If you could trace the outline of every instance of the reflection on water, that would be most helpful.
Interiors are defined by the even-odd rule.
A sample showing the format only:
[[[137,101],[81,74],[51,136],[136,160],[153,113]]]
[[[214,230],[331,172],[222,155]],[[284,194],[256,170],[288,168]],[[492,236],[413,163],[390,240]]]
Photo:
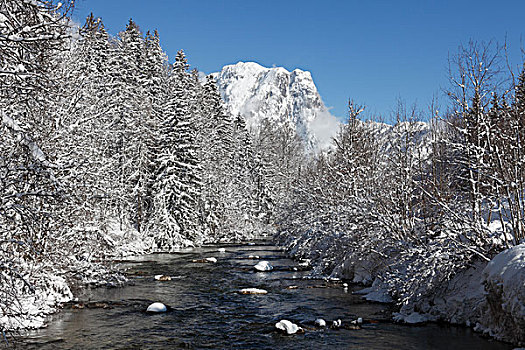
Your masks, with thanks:
[[[488,340],[466,328],[432,325],[414,327],[388,323],[390,311],[386,305],[365,302],[338,284],[301,278],[309,272],[292,270],[297,264],[273,246],[261,243],[257,245],[221,245],[227,249],[225,253],[217,252],[218,246],[211,246],[178,253],[144,256],[125,264],[133,284],[122,288],[101,288],[87,291],[80,298],[87,307],[80,309],[66,309],[52,318],[48,328],[32,332],[19,347],[26,349],[154,349],[176,348],[305,349],[328,347],[335,349],[345,348],[362,349],[512,349],[506,344]],[[341,319],[344,324],[360,317],[375,322],[363,325],[361,330],[331,329],[315,330],[312,323],[320,316],[328,321]],[[310,328],[305,334],[286,336],[275,332],[274,324],[283,318]],[[248,259],[248,255],[258,255],[261,259],[269,260],[276,269],[271,272],[257,272],[252,269],[258,260]],[[171,308],[166,314],[145,314],[146,306],[155,301],[163,302]],[[237,291],[248,286],[268,290],[268,295],[239,295]],[[192,260],[216,256],[218,263],[193,263]],[[156,281],[153,276],[158,274],[171,275],[172,281]],[[88,301],[98,301],[103,304],[87,304]],[[288,290],[289,285],[298,287]]]

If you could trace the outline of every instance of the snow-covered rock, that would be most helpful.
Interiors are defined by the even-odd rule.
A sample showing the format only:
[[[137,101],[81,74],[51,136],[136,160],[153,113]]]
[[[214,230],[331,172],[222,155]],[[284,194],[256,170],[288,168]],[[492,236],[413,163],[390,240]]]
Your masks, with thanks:
[[[214,257],[206,257],[208,258],[198,259],[193,259],[192,262],[197,263],[216,263],[218,260]]]
[[[171,277],[170,276],[159,274],[161,275],[156,275],[154,276],[155,280],[162,281],[171,281]]]
[[[475,325],[475,330],[484,332],[498,339],[518,344],[525,344],[525,244],[521,244],[499,254],[488,263],[478,262],[469,268],[458,273],[449,281],[441,287],[435,290],[433,294],[423,297],[416,303],[409,303],[401,307],[400,312],[394,314],[394,320],[407,323],[420,323],[430,321],[442,321],[469,326]],[[380,295],[382,291],[379,283],[374,291],[375,281],[372,287],[361,292]]]
[[[158,302],[156,302],[150,305],[149,305],[146,311],[148,312],[155,313],[162,313],[167,311],[167,307],[162,303]]]
[[[387,285],[379,279],[375,279],[372,286],[365,288],[355,292],[354,294],[363,295],[363,298],[369,301],[388,303],[392,302],[393,300],[389,293]]]
[[[340,328],[342,324],[342,321],[340,319],[336,319],[338,320],[332,321],[332,328]]]
[[[273,266],[267,261],[261,261],[255,265],[254,268],[255,270],[260,271],[269,271],[273,270]]]
[[[487,304],[487,314],[480,322],[477,328],[485,331],[497,338],[515,343],[525,344],[525,243],[503,251],[491,260],[483,271],[483,282],[485,287]]]
[[[289,335],[294,334],[303,329],[290,321],[286,320],[281,320],[275,324],[275,327],[279,330]]]
[[[320,318],[319,318],[315,320],[315,325],[318,327],[326,327],[326,321],[324,319]]]
[[[257,294],[265,294],[269,293],[267,291],[263,289],[253,288],[244,288],[239,291],[240,294],[252,294],[250,295]]]
[[[300,261],[298,265],[299,266],[303,267],[307,267],[310,266],[311,259],[305,259],[301,261]]]
[[[282,125],[287,124],[293,128],[304,141],[309,150],[314,150],[319,147],[326,147],[339,127],[339,121],[329,113],[322,100],[314,83],[310,72],[297,69],[290,72],[281,67],[267,68],[253,62],[240,62],[236,64],[225,66],[220,72],[212,74],[216,81],[222,97],[230,113],[235,116],[240,115],[244,117],[249,128],[257,129],[264,119]]]
[[[413,301],[403,305],[398,313],[394,314],[394,321],[409,323],[413,324],[426,322],[443,321],[455,324],[459,324],[468,326],[476,324],[483,316],[483,311],[485,303],[485,297],[481,274],[487,263],[478,261],[469,268],[459,272],[451,279],[434,290],[432,294],[420,298],[416,301]],[[384,284],[377,280],[373,284],[377,289],[377,297],[384,291]]]

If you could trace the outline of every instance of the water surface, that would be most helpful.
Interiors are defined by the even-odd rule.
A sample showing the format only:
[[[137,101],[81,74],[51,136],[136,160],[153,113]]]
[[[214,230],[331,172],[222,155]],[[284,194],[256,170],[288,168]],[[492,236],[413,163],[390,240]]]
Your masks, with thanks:
[[[58,314],[52,317],[47,328],[31,332],[18,347],[26,349],[153,349],[180,348],[241,349],[313,349],[318,348],[347,349],[512,349],[510,345],[484,338],[467,328],[432,324],[423,326],[405,326],[388,322],[391,312],[388,305],[366,302],[352,293],[352,288],[344,290],[341,282],[331,282],[302,278],[308,275],[295,261],[288,259],[282,251],[264,242],[259,242],[255,245],[233,245],[211,246],[169,254],[143,256],[122,264],[129,274],[131,284],[121,288],[99,288],[86,291],[79,299],[80,309],[67,306]],[[344,326],[359,317],[374,323],[365,324],[360,330],[336,329],[315,329],[313,321],[320,317],[330,322],[340,318]],[[275,332],[274,324],[283,318],[310,328],[305,333],[288,336]],[[149,304],[158,300],[171,308],[166,314],[147,314],[145,310]],[[268,290],[268,295],[239,295],[237,291],[248,286]],[[268,260],[276,269],[271,272],[256,272],[252,267],[260,260]],[[218,263],[196,263],[191,261],[208,257],[217,257]],[[173,276],[171,281],[156,281],[153,276],[157,274]],[[219,247],[225,247],[226,253],[217,252]],[[257,255],[260,259],[248,259],[249,255]]]

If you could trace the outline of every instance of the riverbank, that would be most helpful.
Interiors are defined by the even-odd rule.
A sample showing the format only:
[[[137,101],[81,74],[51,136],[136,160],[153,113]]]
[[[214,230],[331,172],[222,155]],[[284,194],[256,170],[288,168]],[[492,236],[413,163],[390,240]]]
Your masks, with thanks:
[[[414,251],[411,259],[401,258],[392,248],[390,256],[376,250],[367,257],[358,249],[352,249],[352,243],[348,237],[328,235],[319,237],[306,233],[298,237],[281,232],[277,237],[281,244],[293,257],[307,259],[312,262],[314,274],[349,280],[367,287],[357,292],[367,300],[378,302],[395,302],[399,308],[393,315],[393,321],[411,324],[420,324],[430,322],[445,322],[450,324],[466,326],[496,339],[522,346],[525,342],[525,244],[513,247],[501,253],[488,262],[477,259],[467,267],[458,271],[447,271],[448,275],[439,274],[444,269],[433,271],[427,265],[434,264],[446,264],[448,257],[440,250],[436,250],[433,255],[430,247],[427,251]],[[417,292],[409,294],[402,288],[411,288]],[[422,281],[429,281],[427,285],[417,286]]]
[[[144,237],[137,231],[128,226],[122,227],[113,221],[108,230],[100,233],[99,239],[106,244],[103,250],[87,252],[81,255],[75,254],[64,254],[57,258],[62,264],[56,264],[49,261],[27,261],[20,259],[19,271],[29,271],[23,278],[13,281],[14,301],[4,309],[0,309],[0,330],[4,330],[7,335],[27,330],[32,330],[45,327],[48,319],[54,314],[60,311],[62,304],[73,302],[83,290],[95,287],[120,287],[129,281],[118,263],[132,256],[146,256],[163,252],[154,249],[153,237]],[[191,248],[208,242],[192,242],[187,240],[178,242],[179,249]],[[229,237],[224,243],[237,241],[241,239],[254,239],[255,235]]]

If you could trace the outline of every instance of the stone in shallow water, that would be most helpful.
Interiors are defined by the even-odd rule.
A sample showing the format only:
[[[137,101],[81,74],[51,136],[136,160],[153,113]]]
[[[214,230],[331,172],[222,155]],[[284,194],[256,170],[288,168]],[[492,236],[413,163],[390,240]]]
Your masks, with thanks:
[[[162,275],[162,274],[160,275],[156,275],[154,276],[155,280],[162,281],[171,281],[171,277],[166,275]]]
[[[303,331],[303,329],[295,324],[287,320],[282,320],[275,324],[276,328],[281,331],[284,332],[289,335],[299,332]]]
[[[192,260],[192,262],[197,263],[216,263],[217,261],[218,260],[214,257],[207,257],[209,258],[200,259],[196,259]]]
[[[148,312],[155,313],[162,313],[167,311],[167,307],[162,303],[158,302],[156,302],[150,305],[149,305],[146,311]]]
[[[267,291],[263,289],[251,288],[244,288],[246,289],[242,289],[238,292],[241,294],[265,294],[269,293]]]
[[[319,327],[326,327],[326,321],[323,319],[320,318],[315,320],[315,325]]]
[[[331,327],[335,329],[340,328],[342,324],[342,321],[340,319],[336,319],[338,320],[332,321],[332,325]]]
[[[273,270],[273,266],[267,261],[260,261],[259,263],[254,266],[254,268],[258,271],[269,271]]]

